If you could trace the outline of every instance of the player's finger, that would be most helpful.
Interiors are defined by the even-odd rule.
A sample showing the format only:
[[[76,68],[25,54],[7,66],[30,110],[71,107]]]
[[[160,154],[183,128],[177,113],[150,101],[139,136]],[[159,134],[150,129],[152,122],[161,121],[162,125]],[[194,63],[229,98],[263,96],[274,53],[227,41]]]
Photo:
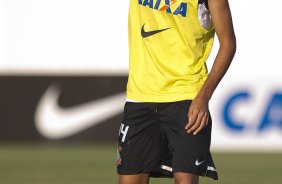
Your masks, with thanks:
[[[189,108],[187,116],[188,120],[185,127],[186,131],[191,125],[191,121],[190,121],[192,117],[193,113],[191,108]]]
[[[187,132],[190,133],[194,132],[201,124],[201,121],[204,114],[201,112],[199,114],[198,112],[197,118],[195,122],[192,127],[189,128]]]
[[[205,114],[202,118],[200,126],[192,133],[195,135],[196,135],[206,126],[207,118],[207,114]]]
[[[187,130],[193,126],[197,118],[197,115],[198,113],[191,111],[189,111],[188,116],[188,122],[186,126],[185,127],[186,131]]]
[[[206,126],[208,126],[210,117],[209,118],[209,114],[207,114],[206,124],[205,122]]]

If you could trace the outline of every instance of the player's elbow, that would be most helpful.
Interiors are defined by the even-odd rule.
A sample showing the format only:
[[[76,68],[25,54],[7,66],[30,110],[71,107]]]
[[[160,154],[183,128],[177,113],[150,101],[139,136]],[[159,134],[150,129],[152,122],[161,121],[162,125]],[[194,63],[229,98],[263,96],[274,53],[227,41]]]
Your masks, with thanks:
[[[235,35],[231,37],[229,41],[230,45],[231,46],[229,46],[233,56],[235,55],[237,48],[236,36]]]

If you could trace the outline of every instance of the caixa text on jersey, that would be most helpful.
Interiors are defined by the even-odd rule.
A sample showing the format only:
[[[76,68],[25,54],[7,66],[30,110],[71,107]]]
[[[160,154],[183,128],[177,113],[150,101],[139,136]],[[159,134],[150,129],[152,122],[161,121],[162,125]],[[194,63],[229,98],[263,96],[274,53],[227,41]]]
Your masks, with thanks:
[[[142,6],[148,7],[155,10],[168,13],[175,15],[181,15],[184,17],[186,17],[187,13],[187,3],[183,2],[181,2],[178,0],[138,0],[139,4],[140,5],[144,5]],[[174,8],[171,7],[176,7],[176,9]],[[178,6],[176,5],[179,4]]]

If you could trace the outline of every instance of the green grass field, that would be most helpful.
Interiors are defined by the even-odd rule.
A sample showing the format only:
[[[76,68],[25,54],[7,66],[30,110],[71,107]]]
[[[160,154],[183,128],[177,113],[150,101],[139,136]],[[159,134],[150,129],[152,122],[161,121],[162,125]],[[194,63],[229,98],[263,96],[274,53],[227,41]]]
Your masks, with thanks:
[[[90,145],[15,145],[11,144],[5,145],[0,145],[0,184],[112,184],[116,183],[117,176],[115,172],[115,145],[98,145],[96,144]],[[252,154],[250,153],[246,154],[214,153],[214,157],[220,176],[220,180],[216,181],[206,178],[201,178],[201,184],[278,184],[282,183],[282,154]],[[169,179],[151,179],[151,184],[173,184],[173,180]]]

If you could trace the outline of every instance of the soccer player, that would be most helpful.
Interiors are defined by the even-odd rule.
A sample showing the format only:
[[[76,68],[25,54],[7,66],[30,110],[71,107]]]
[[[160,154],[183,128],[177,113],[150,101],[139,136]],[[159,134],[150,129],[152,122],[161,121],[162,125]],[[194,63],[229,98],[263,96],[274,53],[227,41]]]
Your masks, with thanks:
[[[208,104],[217,86],[228,69],[236,50],[236,42],[228,0],[131,0],[129,15],[129,32],[130,60],[129,75],[127,87],[127,101],[124,108],[124,118],[121,124],[118,141],[118,148],[117,169],[119,176],[119,184],[149,184],[149,177],[174,177],[175,184],[199,184],[199,176],[205,176],[218,180],[218,174],[210,153],[211,130],[212,122],[209,112]],[[211,51],[215,33],[216,33],[221,44],[209,75],[205,63]]]

